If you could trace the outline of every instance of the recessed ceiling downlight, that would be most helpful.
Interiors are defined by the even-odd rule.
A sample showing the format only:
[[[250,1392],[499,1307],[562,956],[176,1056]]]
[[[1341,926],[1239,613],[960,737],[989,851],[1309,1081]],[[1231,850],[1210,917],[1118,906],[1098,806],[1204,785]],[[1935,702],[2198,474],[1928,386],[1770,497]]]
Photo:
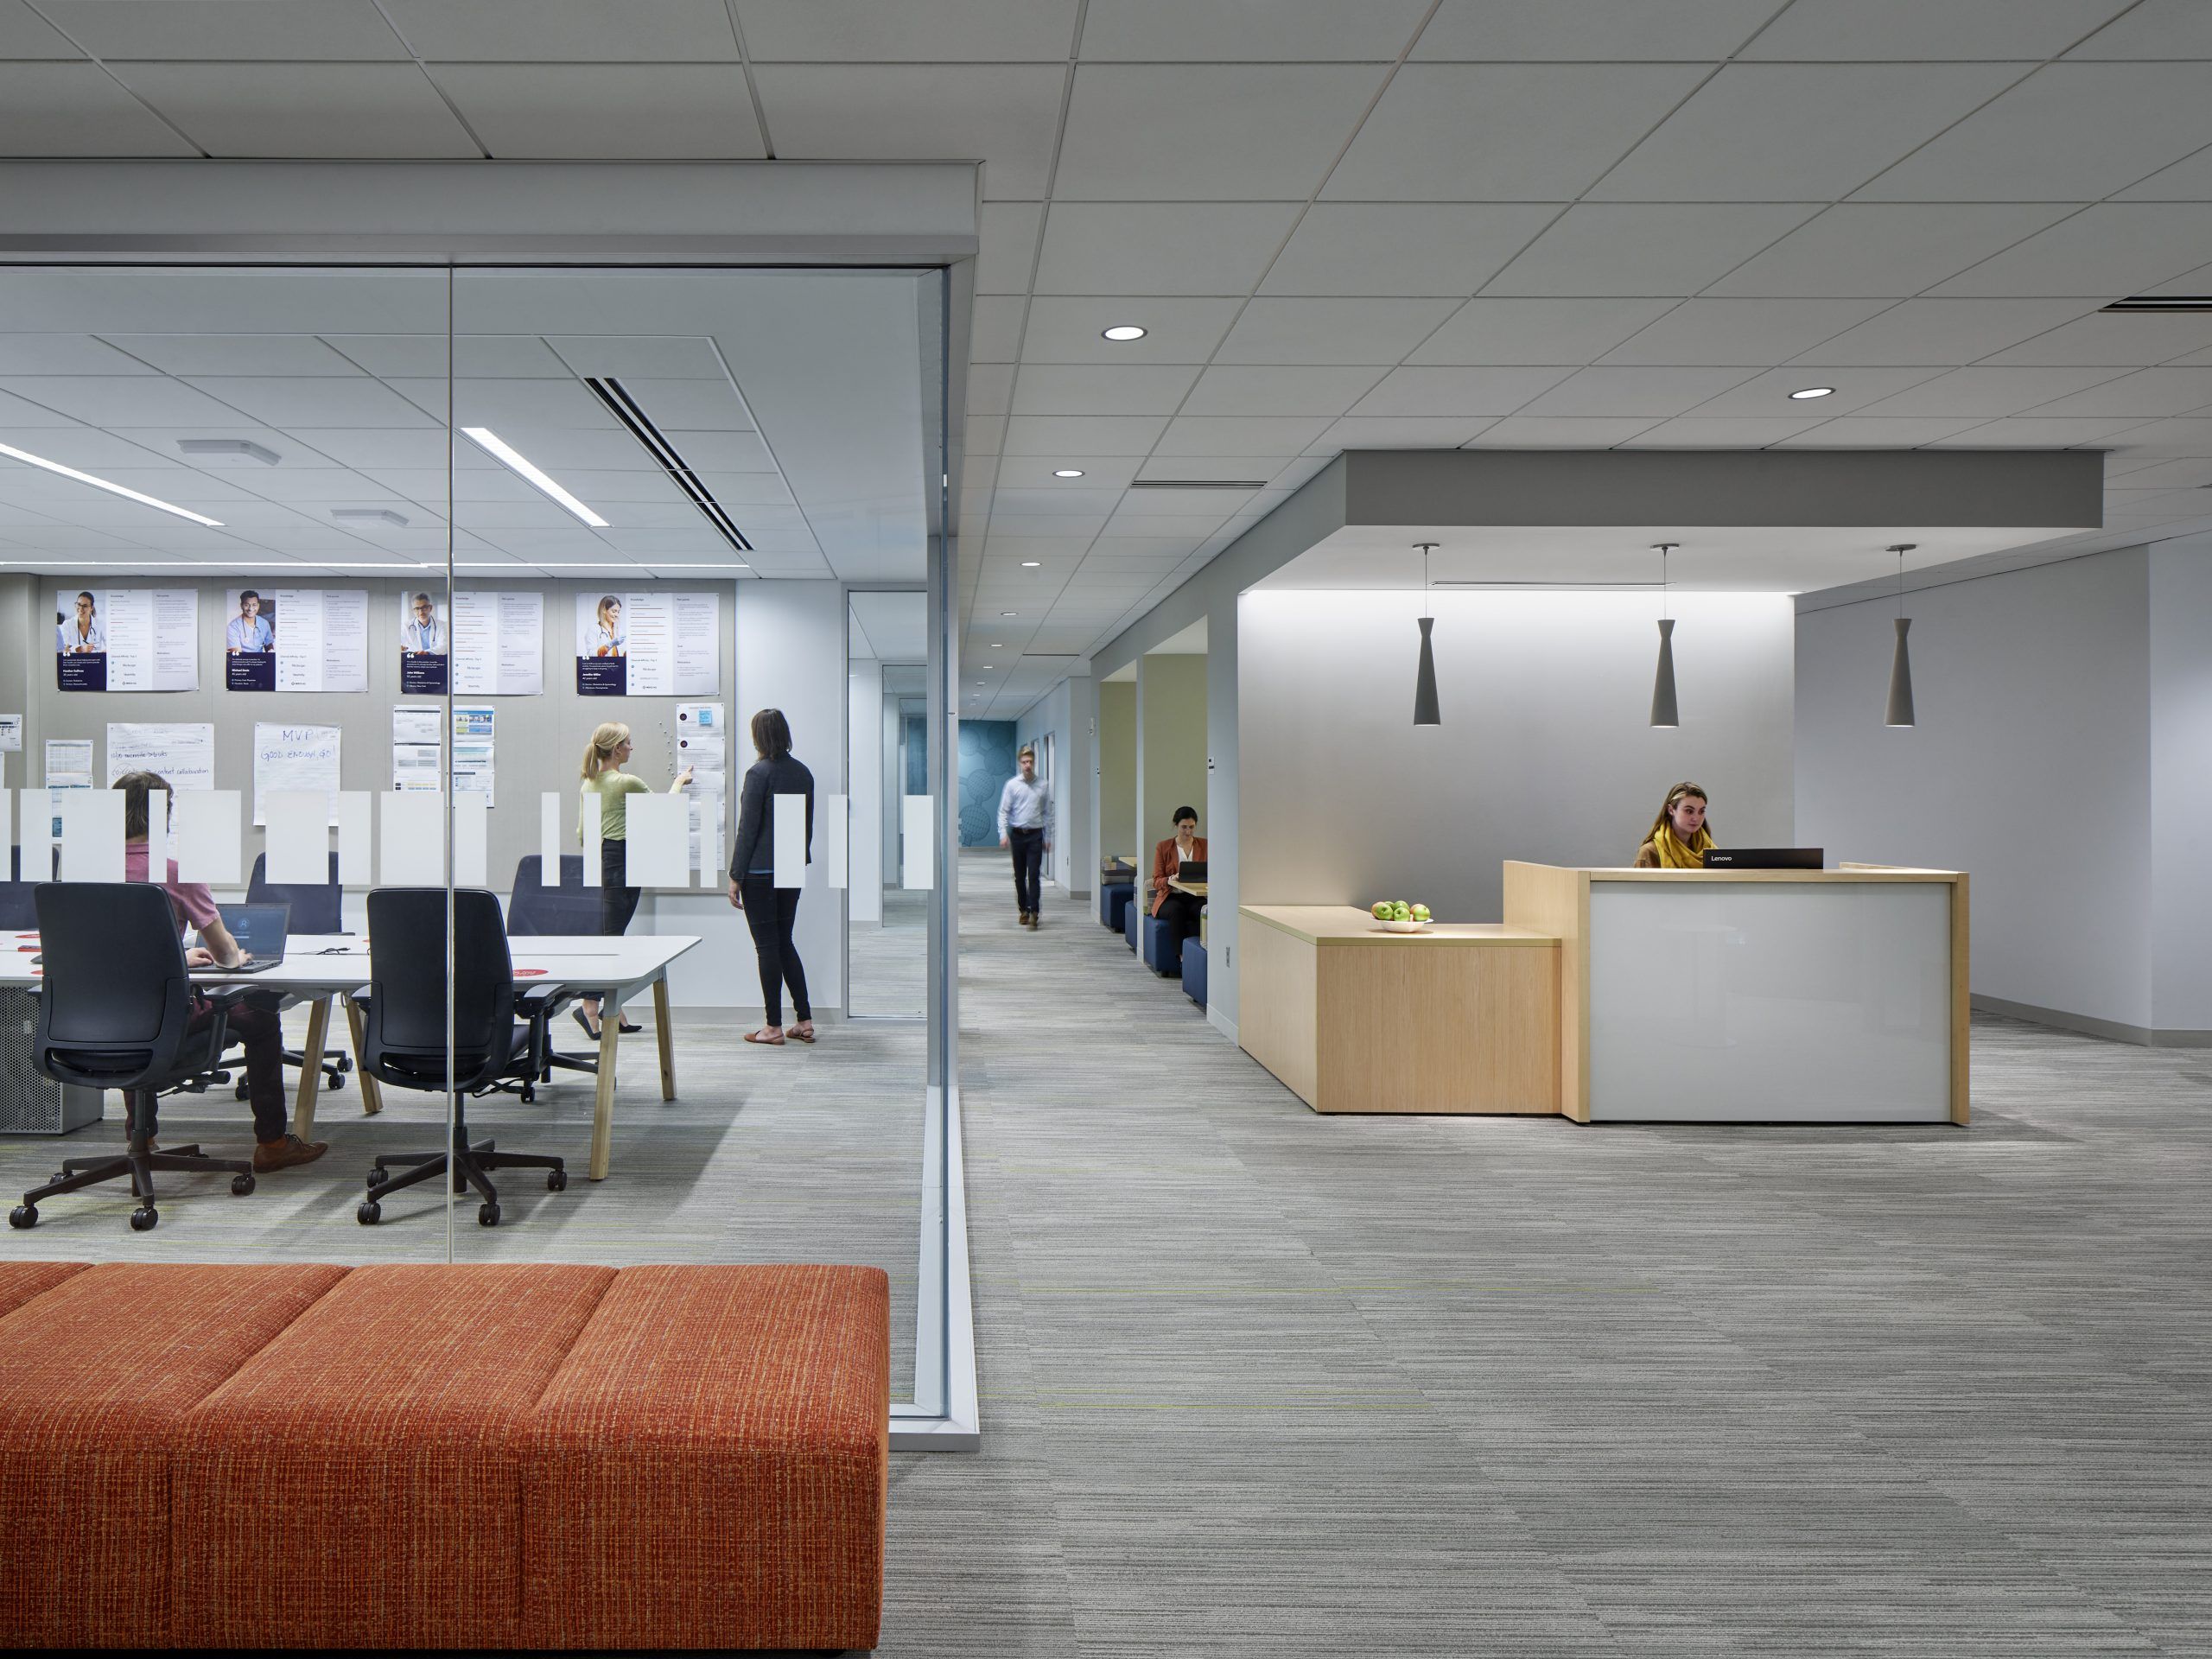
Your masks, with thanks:
[[[1146,336],[1147,330],[1138,325],[1124,324],[1109,327],[1102,331],[1103,337],[1109,341],[1122,342],[1133,341]]]
[[[1086,475],[1082,469],[1073,468],[1059,468],[1055,470],[1053,474],[1056,478],[1065,479],[1077,479]]]
[[[1039,568],[1041,561],[1020,561],[1022,568],[1034,569]]]
[[[1835,388],[1829,386],[1812,386],[1796,391],[1788,395],[1793,400],[1808,400],[1820,398],[1834,394]]]

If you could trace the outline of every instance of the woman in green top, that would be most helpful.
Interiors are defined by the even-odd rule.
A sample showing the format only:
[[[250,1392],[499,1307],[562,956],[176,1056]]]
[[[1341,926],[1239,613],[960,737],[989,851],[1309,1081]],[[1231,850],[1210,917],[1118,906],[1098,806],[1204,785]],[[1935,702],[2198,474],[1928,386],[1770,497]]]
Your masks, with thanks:
[[[620,769],[632,753],[630,729],[623,723],[608,721],[596,727],[582,759],[581,794],[595,795],[601,802],[601,888],[602,898],[601,934],[613,937],[625,933],[639,903],[640,888],[626,883],[626,795],[648,791],[649,786],[641,779]],[[595,1041],[600,1036],[601,999],[586,996],[574,1015]],[[687,766],[670,786],[671,794],[691,781],[692,771]],[[619,1029],[629,1033],[640,1027],[623,1021]],[[584,833],[580,812],[579,842]]]

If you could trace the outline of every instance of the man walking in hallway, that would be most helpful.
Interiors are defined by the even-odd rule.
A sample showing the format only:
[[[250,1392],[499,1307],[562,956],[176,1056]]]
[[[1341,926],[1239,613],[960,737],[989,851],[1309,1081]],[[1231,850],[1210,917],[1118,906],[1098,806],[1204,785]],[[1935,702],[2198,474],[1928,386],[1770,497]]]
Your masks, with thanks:
[[[1049,849],[1050,786],[1037,780],[1034,749],[1025,745],[1017,755],[1018,774],[1005,784],[997,814],[1001,847],[1011,847],[1020,924],[1035,929],[1039,924],[1039,887],[1043,855]]]

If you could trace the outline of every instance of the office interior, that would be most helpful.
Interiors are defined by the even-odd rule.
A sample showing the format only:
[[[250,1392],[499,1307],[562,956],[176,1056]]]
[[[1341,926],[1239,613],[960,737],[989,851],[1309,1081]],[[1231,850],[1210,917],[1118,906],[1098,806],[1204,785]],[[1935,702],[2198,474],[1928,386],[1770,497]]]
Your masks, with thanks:
[[[0,717],[9,837],[71,893],[113,868],[116,756],[199,753],[161,726],[207,728],[207,772],[165,804],[181,849],[287,863],[339,861],[334,966],[283,1010],[287,1114],[331,1150],[256,1181],[161,1170],[158,1225],[125,1179],[55,1194],[0,1237],[0,1350],[30,1354],[57,1289],[8,1307],[7,1274],[38,1269],[534,1271],[882,1272],[887,1401],[853,1385],[874,1326],[827,1357],[669,1320],[663,1378],[709,1380],[582,1442],[610,1459],[725,1405],[725,1381],[767,1355],[780,1425],[837,1424],[857,1499],[800,1498],[792,1555],[842,1561],[872,1623],[789,1640],[898,1652],[1729,1652],[2192,1650],[2208,1624],[2203,1374],[2212,779],[2212,40],[2182,0],[654,0],[642,6],[0,0]],[[551,1003],[531,1098],[385,1087],[367,1110],[372,904],[403,886],[493,899],[517,996]],[[522,1461],[523,1526],[596,1526],[665,1624],[413,1640],[411,1595],[332,1618],[323,1645],[700,1647],[715,1590],[817,1584],[815,1568],[690,1573],[652,1527],[694,1523],[711,1552],[806,1478],[630,1497]],[[755,709],[781,708],[818,793],[811,860],[756,874],[797,907],[817,1040],[764,1046],[754,936],[721,890]],[[620,939],[594,928],[578,753],[606,718],[629,724],[643,892]],[[191,594],[190,688],[89,690],[56,640],[147,617],[153,593]],[[359,596],[360,689],[232,689],[245,588],[283,645],[318,607],[331,678]],[[9,1203],[126,1130],[10,1053],[0,1071],[75,1127],[0,1135]],[[467,1133],[566,1166],[490,1168],[501,1212],[437,1179],[371,1198],[374,1164],[448,1143]],[[385,1567],[338,1504],[289,1533],[270,1607]],[[995,815],[1025,753],[1045,789],[1042,915],[1025,924]],[[253,1121],[228,1082],[162,1099],[162,1141],[250,1155]],[[1682,783],[1701,789],[1719,862],[1670,866],[1654,819]],[[518,1348],[526,1299],[499,1291],[453,1375]],[[79,1573],[56,1480],[7,1505]],[[17,939],[0,1040],[26,1020],[41,940]],[[726,724],[719,813],[691,751],[704,709]],[[492,677],[437,684],[419,615]],[[174,1611],[238,1608],[181,1553]],[[162,1451],[181,1495],[218,1466],[183,1439]],[[543,1589],[486,1529],[473,1566]],[[582,999],[629,975],[597,1044]]]

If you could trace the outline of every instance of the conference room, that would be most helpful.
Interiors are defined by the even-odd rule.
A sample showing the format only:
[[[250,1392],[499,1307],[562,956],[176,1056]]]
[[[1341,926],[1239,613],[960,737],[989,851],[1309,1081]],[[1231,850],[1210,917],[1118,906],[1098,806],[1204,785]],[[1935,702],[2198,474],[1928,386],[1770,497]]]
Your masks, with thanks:
[[[942,553],[945,276],[937,270],[244,269],[13,269],[0,400],[0,813],[15,879],[0,887],[0,1173],[16,1248],[82,1259],[650,1262],[831,1261],[880,1266],[891,1279],[893,1428],[944,1417],[948,1290],[950,961],[946,758],[937,751],[948,633]],[[136,1143],[126,1097],[160,1090],[156,1132]],[[190,972],[189,1029],[162,1003]],[[94,1036],[135,1033],[127,1066]]]

